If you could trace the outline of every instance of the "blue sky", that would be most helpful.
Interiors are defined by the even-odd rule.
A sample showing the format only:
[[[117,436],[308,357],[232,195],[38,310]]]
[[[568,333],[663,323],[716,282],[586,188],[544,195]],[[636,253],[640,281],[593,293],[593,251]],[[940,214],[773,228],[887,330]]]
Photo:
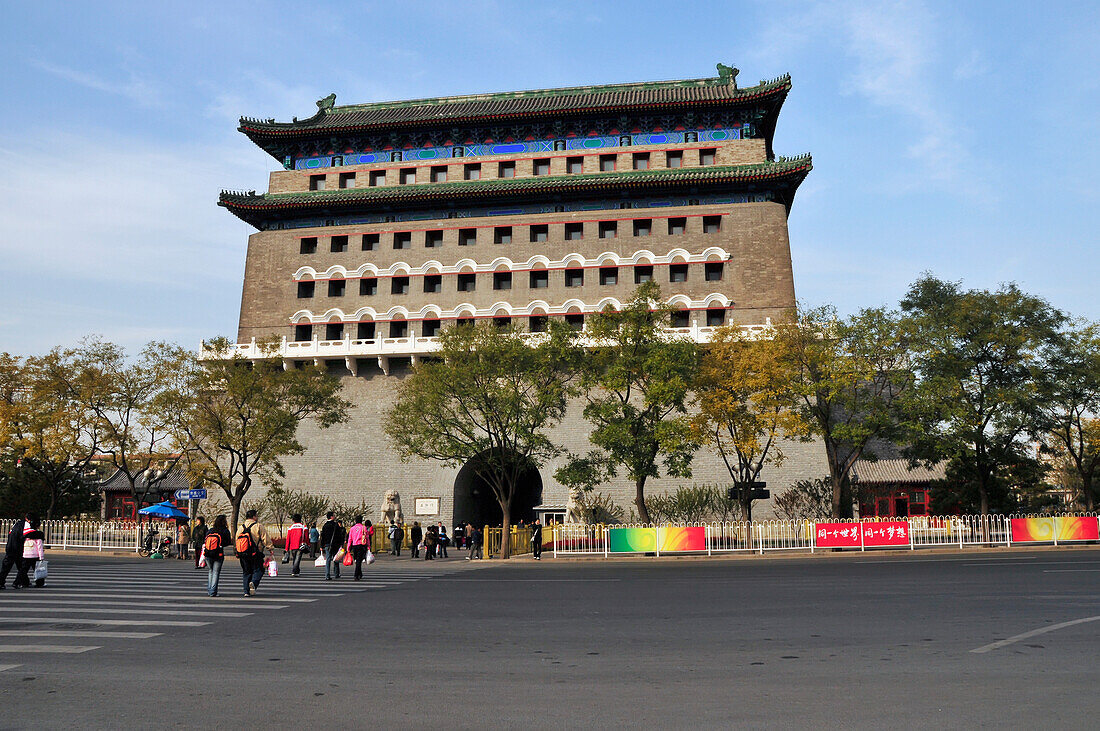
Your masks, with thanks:
[[[6,172],[0,180],[0,257],[6,273],[0,295],[0,350],[29,355],[96,333],[134,350],[153,338],[197,346],[202,337],[235,333],[248,227],[215,205],[220,188],[263,189],[275,162],[235,130],[239,115],[286,119],[311,115],[315,100],[335,91],[338,104],[556,86],[712,76],[717,61],[740,67],[742,86],[790,71],[794,85],[779,122],[774,145],[778,154],[813,153],[815,168],[800,190],[789,220],[797,294],[808,304],[833,303],[843,312],[897,301],[922,270],[984,288],[1012,280],[1075,315],[1099,320],[1097,233],[1100,222],[1100,6],[1093,2],[622,2],[513,2],[6,3],[0,14],[0,158]]]

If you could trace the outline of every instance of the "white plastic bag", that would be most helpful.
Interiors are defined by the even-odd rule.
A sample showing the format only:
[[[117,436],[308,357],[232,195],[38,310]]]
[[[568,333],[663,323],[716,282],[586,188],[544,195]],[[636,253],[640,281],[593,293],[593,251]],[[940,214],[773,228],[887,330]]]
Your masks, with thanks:
[[[48,576],[48,561],[44,559],[40,559],[36,563],[34,574],[34,581],[44,581]]]
[[[368,565],[374,563],[376,559],[372,551],[371,552],[368,548],[365,560]]]
[[[278,568],[278,561],[270,560],[267,565],[267,570],[268,576],[272,577],[276,577]]]
[[[324,567],[326,564],[325,558],[323,556],[319,556],[314,562],[314,567]]]
[[[205,548],[203,548],[200,553],[198,561],[198,566],[201,568],[206,567]]]

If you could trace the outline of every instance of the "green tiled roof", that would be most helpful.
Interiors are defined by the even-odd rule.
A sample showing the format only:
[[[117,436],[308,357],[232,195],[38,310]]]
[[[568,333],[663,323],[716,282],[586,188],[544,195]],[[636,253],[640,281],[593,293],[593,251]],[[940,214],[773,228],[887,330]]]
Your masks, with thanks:
[[[318,112],[310,118],[286,123],[242,117],[239,129],[255,139],[294,136],[315,132],[367,130],[391,127],[455,123],[483,119],[493,119],[553,117],[572,113],[603,112],[656,107],[754,103],[772,97],[781,100],[790,89],[790,75],[784,76],[743,89],[720,78],[714,78],[588,86],[433,98],[340,106],[333,106],[335,95],[318,102]]]
[[[535,194],[539,195],[603,193],[626,189],[663,188],[720,184],[738,184],[770,180],[786,180],[797,186],[813,166],[811,156],[805,155],[755,165],[699,167],[487,180],[343,189],[295,193],[259,194],[254,192],[222,191],[218,203],[248,222],[264,214],[321,208],[330,209],[411,203],[436,200],[467,201],[482,198],[506,198]]]

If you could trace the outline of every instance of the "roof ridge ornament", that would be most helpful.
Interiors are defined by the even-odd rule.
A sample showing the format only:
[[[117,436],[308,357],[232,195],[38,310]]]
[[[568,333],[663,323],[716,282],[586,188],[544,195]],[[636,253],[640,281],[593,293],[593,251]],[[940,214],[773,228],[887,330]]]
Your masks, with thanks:
[[[719,83],[722,83],[732,85],[734,89],[738,89],[736,79],[739,73],[739,69],[724,64],[719,61],[716,66],[719,76]]]
[[[335,106],[336,94],[331,92],[329,95],[317,101],[316,104],[320,113],[324,113],[329,111]]]

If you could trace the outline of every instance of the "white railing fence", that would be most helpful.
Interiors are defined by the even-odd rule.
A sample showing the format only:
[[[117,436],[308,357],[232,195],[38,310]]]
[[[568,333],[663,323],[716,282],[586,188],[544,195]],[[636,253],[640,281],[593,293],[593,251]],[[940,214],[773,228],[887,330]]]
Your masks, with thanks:
[[[763,554],[767,552],[798,550],[811,552],[833,548],[817,544],[816,522],[809,520],[742,521],[701,524],[560,524],[552,527],[554,555],[609,555],[615,553],[644,553],[658,555],[665,553],[704,553],[708,555],[739,552]],[[854,531],[881,522],[908,523],[908,544],[896,545],[863,545],[863,540],[849,547],[863,551],[886,548],[915,550],[921,548],[983,546],[1010,546],[1014,544],[1012,520],[1023,519],[1082,518],[1096,520],[1092,513],[1050,515],[1003,515],[919,516],[900,518],[828,521],[829,524],[851,524]],[[670,548],[664,544],[664,531],[671,528],[702,528],[705,534],[704,543],[693,543],[691,548]],[[1015,539],[1016,544],[1095,542],[1091,537],[1060,538],[1052,520],[1049,531],[1023,540]],[[617,529],[637,529],[654,532],[636,547],[617,547],[612,536]]]

